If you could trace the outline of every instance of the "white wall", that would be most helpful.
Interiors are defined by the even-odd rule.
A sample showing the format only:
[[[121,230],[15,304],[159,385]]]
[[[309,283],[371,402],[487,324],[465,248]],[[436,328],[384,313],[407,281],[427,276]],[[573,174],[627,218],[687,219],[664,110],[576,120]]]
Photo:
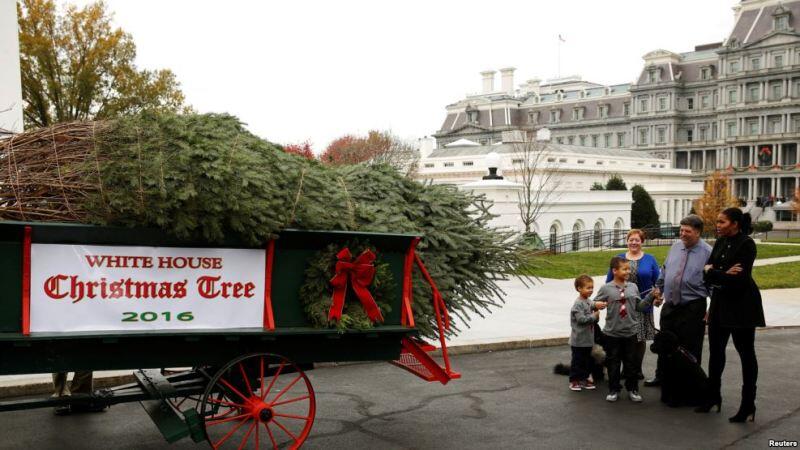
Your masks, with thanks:
[[[21,87],[21,78],[19,60],[18,27],[17,23],[16,0],[0,0],[0,129],[16,132],[21,132],[23,128],[22,115],[23,109]]]
[[[599,220],[603,230],[613,229],[619,221],[622,230],[629,228],[632,199],[630,191],[589,191],[585,192],[565,191],[557,194],[542,211],[532,231],[537,232],[544,240],[548,237],[550,228],[553,224],[557,225],[559,235],[572,232],[575,223],[581,224],[582,230],[591,230]],[[524,228],[518,205],[518,194],[522,189],[521,185],[504,180],[494,181],[487,180],[460,185],[458,189],[469,190],[477,194],[483,194],[494,203],[491,212],[499,216],[491,221],[491,225],[501,227],[509,227],[521,232]]]

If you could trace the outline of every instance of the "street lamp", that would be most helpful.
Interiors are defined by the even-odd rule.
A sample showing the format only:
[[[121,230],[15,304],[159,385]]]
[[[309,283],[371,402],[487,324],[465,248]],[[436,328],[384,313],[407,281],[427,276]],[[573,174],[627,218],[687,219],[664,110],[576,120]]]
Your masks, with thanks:
[[[504,178],[496,173],[500,167],[501,162],[501,158],[499,154],[495,152],[491,152],[486,155],[485,160],[487,166],[489,171],[488,175],[482,177],[483,180],[501,180]]]

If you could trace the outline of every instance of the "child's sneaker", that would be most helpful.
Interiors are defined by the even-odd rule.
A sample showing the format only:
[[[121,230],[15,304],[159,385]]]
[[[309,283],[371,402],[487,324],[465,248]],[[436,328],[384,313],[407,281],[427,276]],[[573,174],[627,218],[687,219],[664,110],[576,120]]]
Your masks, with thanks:
[[[606,396],[606,400],[609,402],[616,402],[618,399],[618,392],[613,391],[615,392],[611,392]]]
[[[587,379],[580,382],[580,388],[588,390],[592,390],[597,389],[595,385],[592,381]]]
[[[571,381],[569,387],[570,390],[575,391],[581,391],[582,389],[580,382],[576,381]]]
[[[643,401],[643,397],[638,393],[639,392],[635,390],[629,392],[629,397],[631,401],[636,402],[641,402]]]

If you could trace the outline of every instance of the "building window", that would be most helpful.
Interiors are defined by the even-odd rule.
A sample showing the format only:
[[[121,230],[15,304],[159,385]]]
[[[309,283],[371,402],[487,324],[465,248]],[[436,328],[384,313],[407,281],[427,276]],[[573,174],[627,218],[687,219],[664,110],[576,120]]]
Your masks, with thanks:
[[[759,100],[759,88],[757,85],[753,85],[748,88],[748,101],[753,102],[755,102]]]
[[[642,98],[638,101],[640,102],[639,108],[639,112],[647,112],[648,110],[648,99],[646,98]]]
[[[736,122],[728,122],[727,125],[727,137],[735,137],[737,134],[737,129]]]
[[[524,163],[524,159],[513,159],[512,161],[512,165],[519,165]]]
[[[577,160],[577,163],[580,164],[584,164],[585,162],[585,160]]]
[[[736,89],[732,89],[728,91],[728,103],[731,104],[736,104],[738,101],[738,93]]]
[[[701,107],[702,109],[706,109],[710,107],[710,96],[708,95],[702,95],[701,98]]]
[[[607,148],[611,147],[611,134],[605,134],[604,137],[604,146]]]
[[[552,157],[548,157],[547,160],[547,162],[552,163],[556,162],[556,158]]]
[[[531,124],[538,124],[539,120],[539,112],[537,111],[529,111],[528,114],[528,122]]]
[[[693,130],[691,129],[687,129],[686,132],[686,136],[687,142],[693,142]]]
[[[625,102],[623,105],[623,115],[625,116],[629,116],[630,114],[630,104],[629,102]]]
[[[559,158],[559,163],[566,163],[567,161],[567,159],[565,158]]]
[[[478,123],[478,111],[476,110],[468,110],[467,113],[468,122],[473,123]]]
[[[739,72],[740,68],[740,66],[739,61],[731,61],[729,64],[729,73],[735,73]]]
[[[756,57],[758,58],[752,58],[750,61],[751,69],[754,70],[760,70],[761,68],[761,61],[760,57]]]
[[[666,129],[664,128],[658,128],[657,131],[657,143],[662,144],[666,143]]]
[[[597,163],[595,164],[599,165],[603,165],[603,161],[599,160],[595,162]]]
[[[773,59],[773,65],[775,68],[779,68],[783,67],[783,55],[775,55]]]
[[[751,120],[747,122],[748,126],[748,131],[749,135],[753,136],[759,134],[758,123],[759,122],[755,120]]]
[[[586,137],[585,135],[581,135],[579,138],[579,145],[582,146],[586,146]]]
[[[558,123],[559,121],[559,117],[560,115],[558,110],[554,110],[556,111],[550,111],[550,123]]]
[[[608,106],[606,105],[602,105],[598,107],[598,114],[600,118],[607,118],[608,116]]]
[[[656,83],[658,80],[658,75],[656,70],[653,70],[649,71],[649,82],[652,83]]]
[[[694,108],[694,99],[692,98],[687,98],[687,109],[689,110],[693,110]]]
[[[780,100],[782,97],[783,86],[780,84],[774,84],[770,86],[771,94],[771,100]]]
[[[701,79],[704,80],[708,80],[710,77],[710,69],[708,68],[705,68],[701,69]]]
[[[597,135],[592,135],[592,147],[598,147],[599,143],[599,136]]]
[[[426,168],[434,168],[434,163],[425,163],[424,166]]]
[[[647,145],[648,131],[646,128],[640,128],[639,131],[639,145]]]
[[[617,133],[617,146],[620,147],[624,147],[625,143],[625,134],[623,133]]]
[[[454,162],[444,162],[443,165],[445,167],[454,167]]]
[[[557,136],[556,141],[558,144],[562,144],[564,143],[563,141],[563,137],[558,137]]]
[[[706,141],[707,139],[707,127],[703,126],[698,128],[698,140],[701,141]]]
[[[659,110],[662,111],[666,110],[667,108],[667,98],[665,97],[659,97],[658,100]]]
[[[472,166],[474,165],[473,161],[463,161],[462,164],[462,166]]]
[[[568,136],[568,143],[569,145],[573,145],[574,143],[574,136]]]
[[[774,31],[784,31],[789,29],[789,17],[788,13],[783,15],[777,16],[774,19]]]

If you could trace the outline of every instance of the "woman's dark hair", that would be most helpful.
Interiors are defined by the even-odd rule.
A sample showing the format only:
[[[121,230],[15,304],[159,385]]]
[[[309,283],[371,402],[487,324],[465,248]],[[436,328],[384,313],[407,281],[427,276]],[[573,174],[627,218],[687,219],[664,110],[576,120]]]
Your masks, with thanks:
[[[749,213],[744,213],[740,208],[734,207],[725,209],[721,213],[726,216],[730,221],[737,223],[742,234],[747,235],[751,234],[752,231],[751,216]]]

